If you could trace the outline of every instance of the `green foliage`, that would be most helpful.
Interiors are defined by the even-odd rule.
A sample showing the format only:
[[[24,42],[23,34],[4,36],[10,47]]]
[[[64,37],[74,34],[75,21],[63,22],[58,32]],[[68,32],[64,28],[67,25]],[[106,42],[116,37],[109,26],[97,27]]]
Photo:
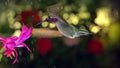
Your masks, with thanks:
[[[3,54],[2,54],[4,50],[2,47],[0,50],[0,62],[3,56]]]
[[[0,52],[0,63],[2,58],[3,56]]]

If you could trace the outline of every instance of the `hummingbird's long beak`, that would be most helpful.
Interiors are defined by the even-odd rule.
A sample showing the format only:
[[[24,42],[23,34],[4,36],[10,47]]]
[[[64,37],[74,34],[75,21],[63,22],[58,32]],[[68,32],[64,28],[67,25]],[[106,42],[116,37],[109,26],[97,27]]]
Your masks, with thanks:
[[[41,25],[41,23],[45,22],[46,21],[41,21],[35,25],[34,26],[35,28]]]
[[[52,19],[49,15],[45,20],[41,21],[33,27],[37,27],[41,25],[41,23],[46,22],[52,22]]]

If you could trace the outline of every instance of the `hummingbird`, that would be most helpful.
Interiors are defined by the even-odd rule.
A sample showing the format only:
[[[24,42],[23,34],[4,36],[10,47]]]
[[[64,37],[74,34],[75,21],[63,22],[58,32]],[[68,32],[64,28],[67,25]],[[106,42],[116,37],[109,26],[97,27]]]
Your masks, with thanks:
[[[54,16],[49,15],[51,16],[47,16],[49,17],[46,19],[47,22],[51,22],[55,23],[56,26],[59,32],[65,36],[65,37],[73,39],[80,36],[89,35],[92,33],[85,31],[77,29],[76,27],[72,25],[67,23],[64,19],[58,16],[53,14]]]
[[[48,16],[44,21],[56,23],[55,24],[59,32],[65,36],[65,37],[73,39],[80,36],[89,35],[92,33],[85,31],[77,29],[76,27],[72,25],[67,23],[65,19],[62,18],[59,14],[60,10],[61,12],[62,7],[61,6],[60,8],[61,4],[54,4],[56,5],[49,6],[47,9],[49,15]]]

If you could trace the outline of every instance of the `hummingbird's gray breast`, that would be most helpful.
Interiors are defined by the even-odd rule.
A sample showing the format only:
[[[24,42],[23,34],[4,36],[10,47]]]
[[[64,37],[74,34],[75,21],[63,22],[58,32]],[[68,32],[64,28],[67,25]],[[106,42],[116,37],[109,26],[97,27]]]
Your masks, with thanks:
[[[73,28],[71,28],[69,24],[62,20],[62,21],[58,19],[58,22],[55,23],[59,31],[65,36],[71,38],[73,38],[74,34],[75,34]]]

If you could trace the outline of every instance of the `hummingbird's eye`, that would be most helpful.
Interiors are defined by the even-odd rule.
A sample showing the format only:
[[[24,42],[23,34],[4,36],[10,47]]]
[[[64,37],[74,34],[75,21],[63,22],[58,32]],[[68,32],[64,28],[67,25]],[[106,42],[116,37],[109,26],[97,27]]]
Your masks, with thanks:
[[[46,19],[47,22],[52,22],[52,17],[48,16]]]
[[[52,17],[50,16],[48,16],[48,19],[52,19]]]

